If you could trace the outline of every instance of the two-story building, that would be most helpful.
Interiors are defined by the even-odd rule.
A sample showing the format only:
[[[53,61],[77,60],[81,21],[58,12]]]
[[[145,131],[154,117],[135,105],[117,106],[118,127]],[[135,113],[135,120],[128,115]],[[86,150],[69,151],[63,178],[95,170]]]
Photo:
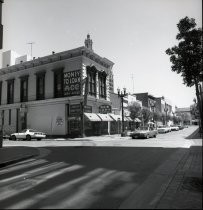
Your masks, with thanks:
[[[29,61],[22,61],[18,64],[10,66],[8,65],[0,70],[0,124],[6,133],[17,132],[25,128],[32,128],[46,133],[51,136],[78,136],[83,134],[92,135],[109,134],[109,122],[114,120],[106,113],[111,112],[110,91],[113,87],[113,75],[112,70],[114,63],[106,58],[101,57],[94,52],[92,48],[92,42],[89,33],[85,41],[85,46],[59,53],[52,52],[52,54],[47,56],[34,58]],[[108,78],[111,77],[111,86]]]

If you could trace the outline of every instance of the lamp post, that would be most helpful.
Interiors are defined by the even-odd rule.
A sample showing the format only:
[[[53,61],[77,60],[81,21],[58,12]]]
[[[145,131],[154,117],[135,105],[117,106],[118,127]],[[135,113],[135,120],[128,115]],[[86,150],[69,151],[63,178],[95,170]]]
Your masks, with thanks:
[[[122,98],[121,99],[122,111],[122,129],[121,136],[124,137],[125,136],[125,132],[124,134],[125,131],[124,120],[124,115],[123,102],[124,100],[123,99],[126,95],[127,97],[126,88],[123,88],[123,91],[120,91],[119,87],[117,90],[118,92],[118,97]]]

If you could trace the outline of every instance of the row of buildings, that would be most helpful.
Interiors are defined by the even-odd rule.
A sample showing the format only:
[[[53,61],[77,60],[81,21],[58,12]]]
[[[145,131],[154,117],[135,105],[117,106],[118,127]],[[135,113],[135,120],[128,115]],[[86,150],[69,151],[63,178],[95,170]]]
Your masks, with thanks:
[[[0,127],[3,127],[4,132],[8,134],[14,132],[18,132],[26,128],[31,128],[45,132],[51,136],[78,136],[83,134],[88,135],[92,135],[113,134],[121,132],[121,100],[118,94],[114,93],[114,84],[113,69],[114,63],[108,59],[100,56],[93,51],[93,43],[89,34],[85,40],[85,46],[59,53],[52,52],[52,54],[44,57],[32,58],[26,55],[21,56],[11,51],[3,52],[3,67],[0,71]],[[129,103],[136,102],[152,111],[155,109],[170,115],[172,112],[172,104],[163,97],[155,97],[151,94],[147,93],[131,94],[124,98],[125,121],[129,123],[132,122],[127,107]],[[136,119],[139,124],[140,119]]]

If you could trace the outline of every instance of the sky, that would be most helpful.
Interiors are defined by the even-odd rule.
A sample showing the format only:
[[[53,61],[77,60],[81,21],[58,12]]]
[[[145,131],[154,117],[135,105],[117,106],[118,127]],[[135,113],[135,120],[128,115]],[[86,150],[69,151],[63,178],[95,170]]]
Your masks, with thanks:
[[[169,58],[165,51],[177,44],[176,36],[178,32],[177,27],[178,21],[186,16],[196,19],[197,27],[202,27],[202,0],[56,0],[5,0],[3,6],[2,22],[4,26],[4,48],[0,50],[0,54],[5,51],[9,50],[13,50],[21,55],[30,54],[30,47],[29,42],[34,42],[32,53],[34,57],[41,57],[52,54],[51,51],[60,52],[83,46],[88,32],[93,40],[93,49],[95,53],[110,60],[115,63],[113,68],[114,74],[115,91],[119,88],[127,88],[127,91],[136,93],[147,92],[157,97],[164,96],[171,101],[173,106],[182,107],[188,107],[192,104],[195,97],[195,91],[194,87],[190,88],[184,85],[181,76],[176,73],[171,71],[171,64]]]

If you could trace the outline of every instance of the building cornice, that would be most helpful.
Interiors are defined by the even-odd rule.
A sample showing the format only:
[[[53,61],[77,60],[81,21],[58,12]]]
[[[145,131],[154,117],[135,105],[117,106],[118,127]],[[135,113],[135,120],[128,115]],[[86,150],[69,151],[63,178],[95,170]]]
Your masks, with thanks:
[[[32,68],[55,62],[73,58],[74,57],[84,56],[92,60],[106,68],[109,68],[113,66],[115,64],[109,60],[105,58],[103,58],[87,48],[83,46],[84,47],[81,47],[66,51],[58,53],[54,53],[51,55],[46,56],[42,57],[39,57],[30,61],[28,61],[15,65],[9,66],[5,68],[0,69],[0,75],[4,75],[9,73],[13,73],[18,71]]]

